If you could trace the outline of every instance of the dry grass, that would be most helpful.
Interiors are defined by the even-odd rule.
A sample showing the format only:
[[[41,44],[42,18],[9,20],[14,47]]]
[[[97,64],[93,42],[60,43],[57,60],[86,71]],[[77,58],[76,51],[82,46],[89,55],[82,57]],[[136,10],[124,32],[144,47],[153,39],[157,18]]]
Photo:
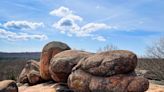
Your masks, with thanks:
[[[26,63],[26,61],[29,59],[25,58],[27,59],[23,58],[0,58],[0,73],[1,77],[0,78],[0,82],[2,80],[9,79],[16,80],[20,73],[24,67]]]
[[[152,79],[156,80],[161,81],[159,80],[164,80],[164,60],[154,59],[139,59],[139,60],[138,64],[137,69],[146,70],[150,71],[149,72],[147,78],[148,76],[150,80],[151,79],[154,80]]]

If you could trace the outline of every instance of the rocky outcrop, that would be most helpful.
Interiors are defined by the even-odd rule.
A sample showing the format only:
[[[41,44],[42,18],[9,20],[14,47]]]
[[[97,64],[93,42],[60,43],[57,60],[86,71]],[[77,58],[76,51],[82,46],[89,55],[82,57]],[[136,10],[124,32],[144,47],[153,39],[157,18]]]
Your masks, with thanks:
[[[137,58],[135,54],[131,52],[122,50],[117,50],[113,51],[109,51],[100,53],[98,53],[87,58],[82,61],[81,61],[74,67],[73,71],[69,76],[68,80],[68,84],[71,89],[76,92],[143,92],[147,90],[149,86],[149,84],[148,80],[142,77],[137,77],[134,71],[135,68],[137,64]]]
[[[134,76],[136,75],[132,73],[128,74],[121,74],[115,75],[108,77],[104,77],[94,76],[90,74],[85,72],[82,70],[75,70],[69,77],[68,84],[70,88],[74,90],[74,92],[143,92],[147,90],[149,85],[149,83],[147,79],[140,77]]]
[[[19,82],[25,84],[23,83],[27,83],[31,86],[26,86],[24,85],[19,87],[20,92],[144,92],[148,89],[149,85],[149,81],[143,77],[139,76],[135,73],[135,69],[137,64],[137,56],[132,52],[124,50],[119,50],[109,51],[98,53],[95,54],[83,51],[75,50],[70,50],[70,47],[65,44],[66,43],[58,42],[51,42],[44,46],[41,56],[40,60],[40,64],[37,62],[33,60],[28,61],[25,67],[21,73],[19,77]],[[44,82],[47,82],[53,80],[51,83],[41,83],[44,80]],[[33,85],[36,84],[38,85]]]
[[[51,58],[58,53],[64,51],[65,50],[69,50],[70,48],[67,44],[60,42],[55,41],[51,42],[45,45],[42,51],[40,59],[40,74],[42,78],[42,79],[46,80],[50,80],[51,78],[51,76],[49,72],[49,66]]]
[[[38,62],[34,60],[28,60],[24,68],[19,76],[18,81],[21,83],[30,83],[28,84],[32,85],[36,84],[42,81],[40,74],[39,66],[39,62]]]
[[[137,64],[137,56],[133,53],[129,51],[121,50],[117,50],[113,51],[109,51],[100,53],[98,53],[89,57],[83,61],[82,61],[80,65],[76,66],[76,68],[79,68],[87,72],[97,76],[109,76],[113,75],[118,74],[126,73],[134,71],[135,68]]]
[[[73,67],[81,60],[83,60],[91,55],[92,54],[87,52],[76,50],[66,50],[68,51],[64,51],[55,55],[51,60],[49,68],[50,73],[53,80],[57,82],[67,82],[68,77],[71,72]]]
[[[0,92],[18,92],[18,88],[15,81],[11,80],[3,80],[5,81],[0,81]]]

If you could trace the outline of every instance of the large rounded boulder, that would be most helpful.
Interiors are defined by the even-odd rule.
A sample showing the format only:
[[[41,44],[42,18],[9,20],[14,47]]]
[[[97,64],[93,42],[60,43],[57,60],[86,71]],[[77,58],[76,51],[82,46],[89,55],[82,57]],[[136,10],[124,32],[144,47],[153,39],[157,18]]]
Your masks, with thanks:
[[[50,80],[51,78],[49,71],[49,66],[51,58],[58,53],[66,50],[69,50],[70,48],[67,44],[60,42],[54,41],[52,42],[51,42],[45,45],[42,51],[40,59],[40,71],[41,77],[45,80]]]
[[[18,88],[15,81],[11,80],[3,80],[5,81],[0,81],[0,92],[18,92]]]
[[[39,62],[38,62],[34,60],[28,60],[24,68],[19,76],[18,80],[19,82],[24,84],[25,83],[30,83],[28,84],[33,85],[39,83],[41,81],[42,81],[40,74],[39,65],[40,65]]]
[[[106,77],[94,76],[81,70],[77,70],[73,72],[72,72],[69,77],[68,80],[68,84],[69,88],[73,90],[75,92],[144,92],[148,89],[149,85],[149,83],[147,79],[141,77],[137,77],[134,73],[124,74],[112,75],[114,76]]]
[[[95,54],[89,57],[83,61],[78,64],[73,70],[76,70],[80,68],[81,69],[84,71],[96,76],[102,76],[106,77],[118,74],[122,74],[134,71],[135,67],[136,69],[137,61],[137,56],[133,53],[129,51],[123,50],[115,50],[113,51],[108,51],[100,53]]]
[[[80,61],[82,61],[91,55],[92,54],[87,52],[76,50],[66,50],[68,51],[64,51],[55,55],[51,60],[49,69],[52,79],[57,82],[67,82],[68,77],[71,72],[73,67]]]

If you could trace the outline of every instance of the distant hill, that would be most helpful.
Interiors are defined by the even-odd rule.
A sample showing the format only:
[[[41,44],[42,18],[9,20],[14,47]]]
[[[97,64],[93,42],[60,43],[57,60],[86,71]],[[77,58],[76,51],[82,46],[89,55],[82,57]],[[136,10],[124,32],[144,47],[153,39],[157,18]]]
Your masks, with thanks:
[[[29,58],[34,59],[38,59],[40,56],[41,52],[19,52],[21,53],[16,52],[12,53],[4,52],[0,52],[0,58],[20,58],[31,59]]]

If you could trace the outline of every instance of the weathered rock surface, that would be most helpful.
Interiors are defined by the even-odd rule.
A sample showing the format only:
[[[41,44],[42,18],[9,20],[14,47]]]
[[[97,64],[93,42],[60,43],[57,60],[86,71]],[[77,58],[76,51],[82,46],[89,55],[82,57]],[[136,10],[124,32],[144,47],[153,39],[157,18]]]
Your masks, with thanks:
[[[50,80],[51,78],[49,71],[49,66],[51,58],[58,53],[64,51],[65,50],[69,50],[70,48],[67,44],[60,42],[55,41],[51,42],[45,45],[42,51],[40,59],[40,72],[42,79],[46,80]]]
[[[73,70],[79,69],[79,68],[93,75],[98,76],[103,76],[105,77],[118,74],[122,74],[134,71],[135,67],[136,69],[137,61],[137,56],[133,53],[129,51],[121,50],[116,50],[112,51],[109,51],[95,54],[89,57],[76,66]]]
[[[46,83],[41,83],[43,84],[39,84],[31,86],[26,86],[24,85],[19,87],[19,92],[56,92],[57,89],[62,89],[62,87],[61,86],[57,84],[54,84],[50,83],[52,84]],[[159,85],[151,83],[150,84],[149,89],[145,92],[164,92],[164,85]],[[73,92],[71,91],[57,91],[60,92]]]
[[[5,81],[0,81],[0,92],[18,92],[18,88],[15,81],[11,80],[3,80]]]
[[[73,92],[73,91],[69,89],[66,83],[54,83],[50,82],[52,83],[48,82],[47,83],[43,83],[31,86],[29,86],[23,85],[19,87],[19,92]]]
[[[141,77],[134,77],[133,79],[129,84],[127,88],[128,92],[146,92],[144,91],[148,90],[149,86],[149,82],[148,79]]]
[[[55,88],[53,86],[56,84],[52,83],[54,84],[50,83],[43,83],[35,85],[31,86],[28,86],[24,85],[19,87],[19,92],[56,92]]]
[[[69,87],[75,92],[143,92],[147,90],[149,86],[149,83],[147,79],[140,77],[135,76],[133,73],[127,74],[119,74],[108,77],[100,77],[94,76],[81,70],[76,70],[69,76],[68,83]]]
[[[92,54],[87,52],[76,50],[66,50],[68,51],[64,51],[57,54],[51,59],[49,70],[51,75],[52,79],[57,82],[67,82],[68,77],[72,70],[72,69],[79,61],[84,59],[91,55]]]
[[[67,44],[60,42],[53,41],[45,45],[42,51],[40,59],[40,64],[37,62],[33,60],[28,61],[25,67],[21,73],[19,77],[19,82],[24,84],[24,85],[17,83],[20,85],[19,88],[19,92],[144,92],[148,89],[149,85],[149,81],[146,79],[142,77],[136,75],[135,70],[137,63],[137,56],[132,52],[124,50],[119,50],[109,51],[98,53],[95,54],[83,51],[77,50],[70,50],[70,48]],[[48,83],[40,83],[43,81]],[[48,82],[50,80],[54,80],[50,82]],[[25,83],[29,83],[26,86]],[[54,81],[56,82],[58,83],[54,83]]]
[[[24,68],[19,76],[18,81],[21,83],[29,83],[31,85],[37,84],[38,83],[42,80],[40,75],[39,66],[39,62],[38,62],[34,60],[28,60]]]

